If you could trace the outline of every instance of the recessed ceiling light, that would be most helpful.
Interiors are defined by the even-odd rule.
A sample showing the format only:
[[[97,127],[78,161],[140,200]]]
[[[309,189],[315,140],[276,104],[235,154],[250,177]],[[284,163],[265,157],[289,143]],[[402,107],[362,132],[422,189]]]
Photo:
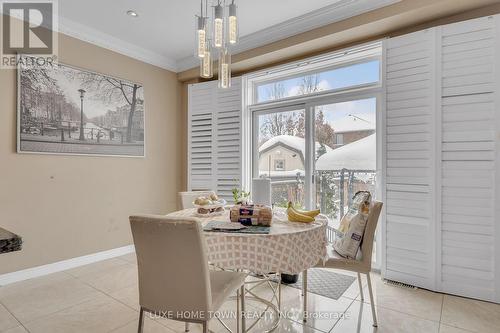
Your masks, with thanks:
[[[138,13],[132,10],[129,10],[125,13],[128,13],[126,14],[132,17],[137,17],[139,16]]]

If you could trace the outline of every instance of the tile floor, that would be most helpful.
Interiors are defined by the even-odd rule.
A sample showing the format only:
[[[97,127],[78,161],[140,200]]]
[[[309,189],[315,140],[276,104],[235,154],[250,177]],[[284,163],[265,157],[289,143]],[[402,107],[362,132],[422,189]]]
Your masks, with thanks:
[[[31,332],[35,333],[112,332],[121,333],[136,332],[138,316],[138,297],[135,253],[125,256],[22,282],[0,287],[0,333]],[[302,298],[300,290],[285,286],[282,289],[283,311],[286,316],[274,332],[345,332],[433,332],[450,333],[481,332],[500,332],[500,305],[420,290],[410,290],[384,284],[378,275],[373,274],[373,278],[379,325],[378,330],[372,327],[371,305],[368,298],[368,291],[364,280],[365,300],[361,301],[357,282],[353,283],[339,300],[334,300],[310,293],[308,300],[308,312],[322,315],[302,322]],[[184,332],[184,323],[164,319],[146,318],[144,331],[150,333],[163,332]],[[261,333],[270,323],[273,317],[267,317],[255,325],[251,332]],[[250,314],[260,313],[265,309],[258,303],[247,300],[247,308]],[[218,320],[211,320],[210,329],[215,332],[226,332]],[[259,287],[255,289],[256,293],[269,298],[269,289]],[[235,303],[234,299],[225,303],[222,310],[235,310]],[[191,332],[202,332],[198,325],[192,325]],[[236,322],[233,318],[226,323],[234,329]],[[256,320],[248,318],[247,327]]]

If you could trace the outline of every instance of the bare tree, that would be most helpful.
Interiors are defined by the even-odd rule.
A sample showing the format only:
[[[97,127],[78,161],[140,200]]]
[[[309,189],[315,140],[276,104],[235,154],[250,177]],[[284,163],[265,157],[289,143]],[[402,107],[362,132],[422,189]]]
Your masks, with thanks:
[[[296,120],[297,116],[298,116],[296,112],[287,112],[283,113],[273,113],[265,116],[263,124],[261,128],[261,134],[264,140],[266,140],[272,137],[282,135],[294,135],[296,131]],[[284,98],[286,94],[285,89],[283,83],[275,82],[271,86],[267,88],[268,95],[270,100],[274,100]]]
[[[320,89],[319,85],[320,81],[320,75],[318,74],[313,74],[311,75],[307,75],[303,77],[302,76],[301,83],[299,89],[299,94],[303,95],[304,94],[308,94],[316,92],[318,92]]]
[[[143,86],[116,78],[101,75],[96,73],[86,72],[81,71],[75,74],[68,71],[68,75],[76,75],[86,89],[90,89],[95,91],[97,96],[109,103],[113,101],[119,101],[123,99],[130,107],[127,121],[126,142],[132,142],[132,136],[133,120],[137,105],[138,97],[138,92]]]
[[[20,80],[20,86],[22,87],[21,94],[21,98],[20,105],[22,114],[28,113],[27,101],[27,97],[29,94],[31,102],[41,100],[44,92],[58,92],[61,90],[57,86],[56,82],[49,74],[47,69],[43,67],[32,67],[30,68],[26,68],[21,71]]]
[[[331,148],[334,147],[335,142],[334,137],[334,130],[330,124],[325,120],[323,109],[319,108],[316,113],[315,118],[315,137],[316,141],[322,145],[327,146]]]
[[[268,95],[270,100],[275,100],[280,99],[285,97],[285,89],[283,83],[277,82],[276,82],[271,85],[271,86],[267,88]]]
[[[280,135],[290,135],[305,138],[305,114],[301,111],[293,111],[291,112],[281,112],[269,114],[265,117],[261,127],[261,133],[263,141],[265,141],[272,137]],[[333,147],[334,141],[334,130],[326,120],[323,111],[319,107],[316,112],[315,126],[316,140],[321,144],[329,147]],[[306,94],[320,91],[319,83],[320,79],[319,73],[302,77],[298,90],[300,94]],[[269,98],[272,100],[280,99],[286,96],[285,88],[282,82],[274,82],[267,90]]]

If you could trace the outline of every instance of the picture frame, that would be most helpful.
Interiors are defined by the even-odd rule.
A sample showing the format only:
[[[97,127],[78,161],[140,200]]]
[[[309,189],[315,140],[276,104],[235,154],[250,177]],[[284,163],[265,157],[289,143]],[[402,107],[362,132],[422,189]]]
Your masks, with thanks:
[[[25,56],[18,56],[17,83],[17,152],[31,154],[77,155],[92,156],[135,157],[145,158],[146,149],[146,117],[143,84],[62,63],[38,65],[33,57]]]

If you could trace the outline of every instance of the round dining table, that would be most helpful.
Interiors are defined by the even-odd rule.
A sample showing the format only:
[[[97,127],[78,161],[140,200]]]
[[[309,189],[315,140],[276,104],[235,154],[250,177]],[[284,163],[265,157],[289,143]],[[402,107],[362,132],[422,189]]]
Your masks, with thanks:
[[[252,234],[248,233],[204,231],[207,248],[207,257],[209,262],[220,269],[229,270],[245,271],[261,277],[259,281],[267,283],[273,291],[273,299],[265,300],[251,291],[255,288],[248,287],[243,291],[249,294],[255,300],[266,304],[270,309],[275,311],[277,315],[274,323],[269,331],[274,330],[278,326],[281,308],[281,291],[280,274],[298,274],[314,266],[327,257],[327,243],[326,230],[329,218],[321,214],[316,217],[315,221],[310,223],[289,222],[284,208],[274,208],[273,213],[273,218],[269,233],[265,234]],[[219,215],[206,217],[198,215],[195,208],[191,208],[170,213],[168,217],[197,217],[203,226],[212,221],[230,221],[228,209]],[[271,286],[271,282],[275,283],[276,287]],[[243,332],[246,332],[243,323]],[[248,284],[256,283],[253,281]]]

